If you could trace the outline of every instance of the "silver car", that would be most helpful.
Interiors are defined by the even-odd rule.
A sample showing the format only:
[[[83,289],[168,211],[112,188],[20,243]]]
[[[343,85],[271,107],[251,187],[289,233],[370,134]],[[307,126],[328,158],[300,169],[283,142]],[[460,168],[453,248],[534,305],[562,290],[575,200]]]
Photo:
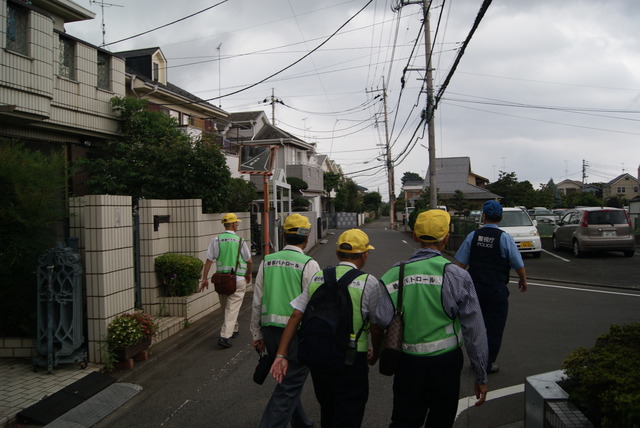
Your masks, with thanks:
[[[581,257],[585,252],[606,251],[622,251],[626,257],[634,256],[636,244],[631,223],[628,215],[623,209],[608,207],[584,207],[568,211],[557,224],[552,236],[554,250],[559,250],[563,248],[571,248],[576,257]]]

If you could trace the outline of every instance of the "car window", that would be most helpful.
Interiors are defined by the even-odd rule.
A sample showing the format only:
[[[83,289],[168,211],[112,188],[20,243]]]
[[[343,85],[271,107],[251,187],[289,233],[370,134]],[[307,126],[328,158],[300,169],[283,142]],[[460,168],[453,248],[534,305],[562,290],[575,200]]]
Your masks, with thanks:
[[[579,224],[582,213],[580,212],[575,212],[571,213],[571,218],[569,222],[571,224]]]
[[[622,224],[626,223],[626,218],[625,214],[621,211],[615,210],[603,210],[599,211],[595,211],[589,212],[588,219],[588,224],[597,224],[601,225],[612,224]]]
[[[562,222],[564,222],[566,224],[570,224],[572,215],[572,213],[570,212],[566,214],[562,217]]]
[[[530,226],[534,225],[533,224],[530,218],[525,211],[504,211],[501,222],[499,224],[500,227]]]

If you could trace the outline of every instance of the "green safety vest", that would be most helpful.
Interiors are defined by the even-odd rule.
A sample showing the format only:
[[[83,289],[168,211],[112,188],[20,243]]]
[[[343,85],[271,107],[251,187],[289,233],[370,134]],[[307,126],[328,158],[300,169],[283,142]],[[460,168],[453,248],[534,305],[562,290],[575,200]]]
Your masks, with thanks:
[[[445,266],[450,263],[442,256],[436,256],[425,260],[421,260],[405,264],[402,311],[404,324],[403,343],[403,353],[422,356],[431,356],[446,353],[462,345],[461,325],[458,318],[452,320],[445,312],[442,303],[442,288]],[[385,273],[381,279],[390,295],[395,308],[397,308],[397,292],[400,267],[396,266]]]
[[[237,276],[243,276],[246,274],[247,264],[243,259],[239,251],[239,246],[241,243],[241,238],[233,233],[225,232],[218,236],[219,248],[219,254],[216,260],[216,272],[223,273],[230,273],[232,269],[236,270],[236,264],[238,261],[238,267],[236,273]]]
[[[353,334],[356,334],[365,323],[363,330],[358,339],[357,348],[358,352],[368,352],[368,319],[366,323],[363,320],[361,307],[362,297],[368,274],[364,274],[359,276],[348,285],[348,289],[351,299],[353,311]],[[324,283],[323,272],[319,271],[313,278],[309,287],[309,297]],[[339,265],[336,268],[336,280],[338,280],[349,270],[353,268],[349,266]]]
[[[265,256],[263,260],[263,290],[261,312],[261,326],[272,326],[285,327],[293,311],[290,302],[300,295],[302,291],[302,277],[304,269],[311,257],[293,250],[285,250]]]

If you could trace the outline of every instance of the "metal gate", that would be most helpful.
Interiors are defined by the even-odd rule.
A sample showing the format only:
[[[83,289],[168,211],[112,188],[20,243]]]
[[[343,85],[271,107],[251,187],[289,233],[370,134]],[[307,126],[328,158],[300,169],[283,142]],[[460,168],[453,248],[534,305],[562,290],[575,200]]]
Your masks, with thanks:
[[[39,258],[37,273],[37,319],[36,350],[42,357],[33,359],[34,369],[38,366],[47,366],[49,374],[58,363],[80,362],[82,367],[86,367],[87,361],[87,353],[86,348],[79,349],[84,343],[83,320],[82,268],[80,262],[80,256],[71,247],[65,247],[60,243],[58,247],[50,249]]]

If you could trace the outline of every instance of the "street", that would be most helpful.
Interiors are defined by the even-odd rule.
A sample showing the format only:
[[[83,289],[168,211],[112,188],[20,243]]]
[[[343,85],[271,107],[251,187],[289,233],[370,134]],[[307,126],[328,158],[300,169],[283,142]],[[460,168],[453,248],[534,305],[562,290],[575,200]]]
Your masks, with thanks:
[[[481,407],[467,409],[465,397],[473,396],[473,376],[467,360],[462,373],[460,414],[454,427],[492,427],[523,420],[524,409],[523,384],[525,377],[558,369],[569,352],[579,346],[591,347],[597,336],[606,332],[612,323],[624,324],[639,321],[640,293],[638,289],[638,264],[636,259],[611,254],[575,259],[568,253],[557,253],[567,261],[546,253],[539,259],[525,258],[531,286],[527,293],[520,293],[512,282],[509,317],[499,360],[500,372],[490,376],[488,402]],[[192,329],[205,332],[188,339],[178,352],[164,354],[149,369],[132,372],[124,381],[142,385],[143,391],[96,426],[103,427],[182,427],[187,426],[256,427],[275,382],[270,378],[261,386],[252,383],[252,375],[258,358],[250,343],[248,327],[252,294],[245,296],[241,317],[241,333],[230,349],[218,349],[215,345],[221,321],[221,312],[196,323]],[[363,227],[375,247],[364,270],[378,276],[400,259],[408,258],[418,246],[407,233],[388,230],[388,218]],[[370,394],[363,427],[386,427],[390,420],[392,401],[392,378],[380,375],[375,365],[370,371]],[[310,253],[322,267],[336,263],[335,242],[341,230],[327,237],[328,242],[313,249]],[[309,379],[303,392],[303,403],[311,417],[319,427],[319,408]],[[627,289],[581,286],[570,284],[592,284],[598,281]],[[185,329],[182,335],[189,337],[190,329]],[[552,281],[556,275],[561,282]]]

